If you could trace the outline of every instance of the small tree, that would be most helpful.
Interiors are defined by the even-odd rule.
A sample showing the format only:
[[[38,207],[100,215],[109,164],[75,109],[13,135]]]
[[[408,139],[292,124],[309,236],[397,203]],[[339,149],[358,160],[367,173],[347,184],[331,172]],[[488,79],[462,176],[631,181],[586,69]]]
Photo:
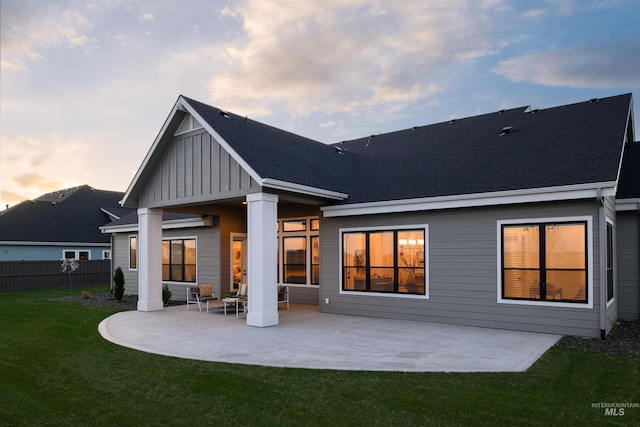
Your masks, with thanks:
[[[113,277],[114,283],[114,295],[117,300],[121,300],[124,294],[124,287],[125,281],[123,272],[121,268],[117,267],[115,271],[114,278]]]
[[[79,262],[76,260],[72,258],[65,258],[63,259],[62,260],[61,267],[61,271],[64,273],[68,273],[69,277],[71,293],[73,293],[72,287],[71,274],[72,272],[76,271],[79,267]]]

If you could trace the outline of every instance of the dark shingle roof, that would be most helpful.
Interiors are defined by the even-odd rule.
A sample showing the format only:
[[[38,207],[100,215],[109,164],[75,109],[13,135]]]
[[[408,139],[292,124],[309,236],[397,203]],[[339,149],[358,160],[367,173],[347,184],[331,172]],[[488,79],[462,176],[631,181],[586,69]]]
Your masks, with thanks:
[[[619,181],[617,197],[619,199],[627,199],[640,198],[640,142],[627,143]]]
[[[227,112],[223,115],[219,109],[188,98],[183,97],[196,111],[233,149],[261,178],[269,178],[331,191],[344,192],[348,184],[351,167],[351,156],[339,155],[334,147],[240,116]]]
[[[88,185],[49,193],[31,201],[25,201],[11,208],[0,213],[0,241],[41,242],[110,243],[110,236],[102,234],[98,228],[110,222],[109,216],[100,209],[120,208],[119,203],[125,193],[92,189]]]
[[[626,94],[602,99],[530,112],[524,107],[411,129],[358,139],[339,144],[344,149],[358,158],[348,193],[349,199],[340,203],[356,203],[494,192],[616,181],[630,108],[631,94]],[[501,136],[505,127],[509,132]]]

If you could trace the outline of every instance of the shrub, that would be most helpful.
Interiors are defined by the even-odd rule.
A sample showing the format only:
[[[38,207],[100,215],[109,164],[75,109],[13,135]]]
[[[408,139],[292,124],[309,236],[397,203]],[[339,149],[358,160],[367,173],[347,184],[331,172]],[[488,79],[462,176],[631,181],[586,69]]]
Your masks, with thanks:
[[[116,299],[120,301],[124,294],[124,287],[125,281],[123,272],[121,268],[117,267],[115,271],[114,278],[113,277],[114,283],[114,295]]]
[[[162,296],[163,304],[166,305],[170,299],[172,295],[172,293],[170,289],[169,288],[168,284],[164,283],[162,289]]]
[[[91,295],[92,294],[88,291],[81,291],[82,298],[85,299],[90,299]]]

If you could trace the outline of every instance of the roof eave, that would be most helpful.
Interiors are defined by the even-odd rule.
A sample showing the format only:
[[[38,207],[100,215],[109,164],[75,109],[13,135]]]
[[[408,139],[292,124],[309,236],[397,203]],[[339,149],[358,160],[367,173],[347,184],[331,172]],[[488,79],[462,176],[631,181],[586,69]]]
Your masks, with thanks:
[[[601,182],[595,183],[539,188],[459,195],[399,200],[338,205],[321,207],[324,217],[333,217],[406,212],[489,206],[554,201],[573,200],[615,196],[616,190],[616,182]]]

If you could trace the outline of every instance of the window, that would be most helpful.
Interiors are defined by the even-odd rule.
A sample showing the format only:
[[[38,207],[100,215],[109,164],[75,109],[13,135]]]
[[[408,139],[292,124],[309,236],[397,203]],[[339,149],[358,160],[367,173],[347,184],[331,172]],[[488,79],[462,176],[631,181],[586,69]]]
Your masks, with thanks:
[[[586,220],[575,222],[561,222],[514,224],[501,224],[501,231],[501,294],[503,299],[574,303],[588,303],[588,233]]]
[[[306,256],[306,237],[283,237],[284,247],[284,256],[283,267],[284,283],[305,284],[306,282]]]
[[[130,236],[129,241],[130,242],[129,249],[129,269],[133,270],[137,269],[137,237],[135,236]]]
[[[426,225],[425,228],[398,230],[344,231],[342,235],[342,291],[348,291],[422,295],[426,296],[426,265],[425,261]]]
[[[613,250],[613,225],[607,221],[606,228],[606,269],[607,291],[607,302],[611,301],[614,297],[614,273]]]
[[[107,260],[111,259],[111,251],[109,250],[103,250],[102,253],[102,258],[103,260]]]
[[[174,239],[172,240],[164,240],[162,243],[162,281],[188,282],[196,282],[196,239]]]
[[[320,270],[319,221],[318,217],[306,217],[302,218],[286,218],[278,221],[277,279],[279,283],[302,285],[319,285]]]
[[[87,260],[90,260],[90,251],[80,250],[75,250],[71,249],[73,250],[63,250],[63,258],[66,259]]]

